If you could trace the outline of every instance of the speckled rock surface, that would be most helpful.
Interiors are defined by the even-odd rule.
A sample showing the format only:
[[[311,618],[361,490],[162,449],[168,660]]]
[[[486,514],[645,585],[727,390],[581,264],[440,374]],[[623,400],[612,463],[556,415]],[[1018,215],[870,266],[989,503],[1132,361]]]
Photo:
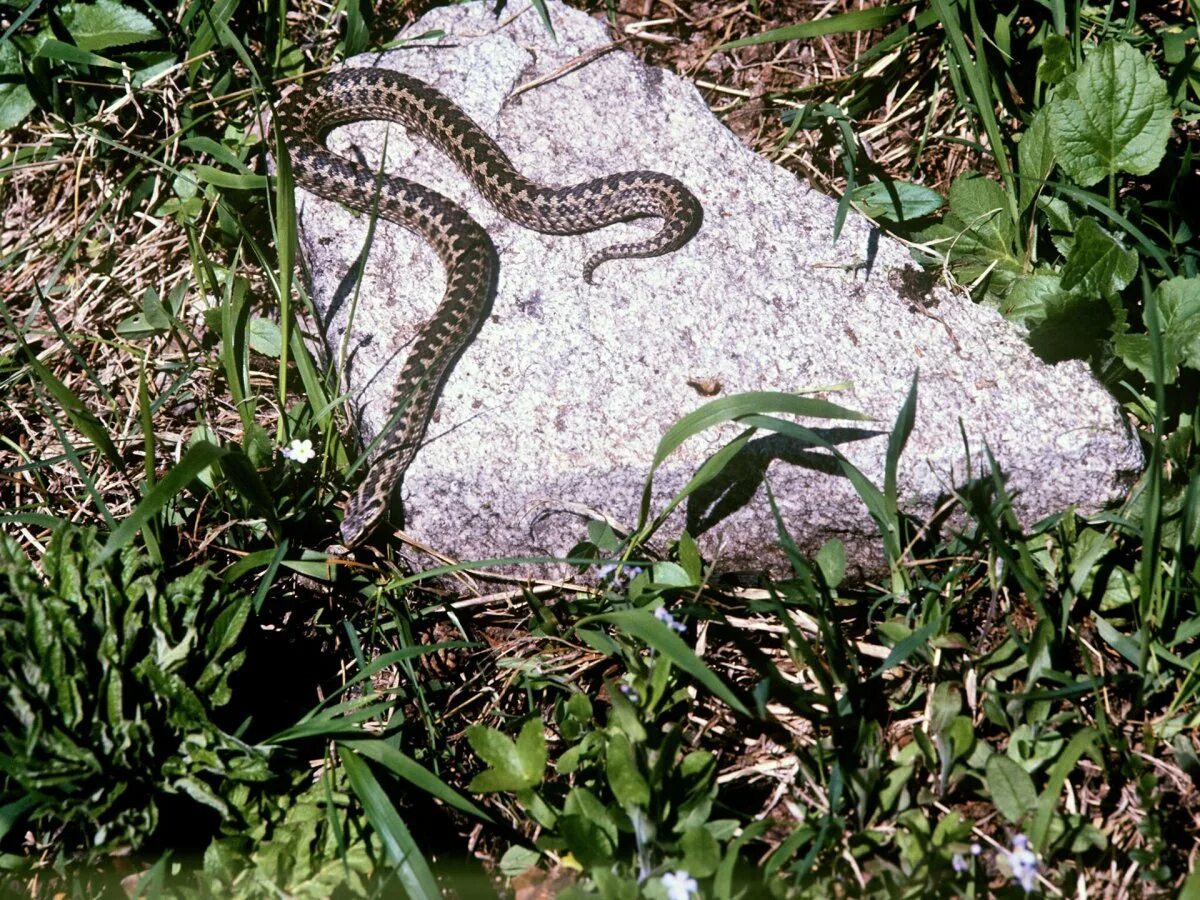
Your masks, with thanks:
[[[402,483],[406,532],[458,559],[566,552],[584,535],[588,516],[606,516],[619,526],[633,526],[646,474],[661,436],[675,420],[707,401],[695,384],[720,385],[720,395],[753,390],[801,391],[846,382],[849,388],[819,395],[874,417],[868,428],[890,429],[914,374],[921,374],[916,425],[900,468],[904,508],[926,516],[967,473],[960,421],[977,467],[986,442],[1003,468],[1026,523],[1072,504],[1091,511],[1120,498],[1143,457],[1117,406],[1081,363],[1044,365],[996,313],[956,296],[915,297],[897,272],[911,265],[907,252],[852,214],[837,244],[831,237],[836,204],[746,148],[709,112],[694,86],[617,50],[568,66],[611,40],[604,23],[550,1],[557,44],[531,9],[496,19],[481,2],[434,10],[408,29],[408,37],[439,30],[444,36],[350,63],[393,67],[437,85],[495,137],[526,175],[549,184],[567,184],[628,169],[660,170],[683,179],[705,206],[705,224],[688,246],[666,257],[605,263],[591,287],[580,278],[583,261],[600,247],[651,232],[655,219],[573,237],[542,236],[504,220],[434,147],[382,123],[363,123],[336,131],[331,146],[377,167],[386,140],[387,168],[441,191],[464,206],[492,235],[501,265],[491,314],[450,375],[422,448]],[[355,325],[346,344],[349,386],[368,440],[386,420],[392,379],[414,334],[441,298],[445,278],[433,251],[406,230],[380,221],[354,298],[369,218],[299,192],[303,249],[331,351],[339,356],[351,307]],[[814,549],[831,536],[842,538],[858,574],[871,574],[880,564],[876,529],[849,483],[819,453],[799,451],[778,437],[763,435],[750,444],[720,495],[692,498],[661,533],[670,538],[686,525],[721,569],[784,568],[762,482],[768,478],[786,524],[802,548]],[[739,427],[728,426],[691,439],[658,470],[654,499],[661,507]],[[850,459],[881,485],[887,437],[875,436],[840,445]],[[561,75],[509,99],[517,88],[565,68]]]

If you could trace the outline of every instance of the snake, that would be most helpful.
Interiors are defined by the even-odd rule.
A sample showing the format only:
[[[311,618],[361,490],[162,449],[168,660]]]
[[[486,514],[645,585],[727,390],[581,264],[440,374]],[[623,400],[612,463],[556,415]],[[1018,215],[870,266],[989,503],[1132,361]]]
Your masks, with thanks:
[[[528,229],[552,235],[576,235],[645,216],[661,218],[659,230],[646,239],[609,245],[590,256],[583,266],[583,280],[590,284],[598,266],[613,259],[659,256],[681,248],[700,228],[703,207],[680,180],[658,171],[633,171],[595,178],[567,187],[550,187],[523,177],[498,144],[453,101],[427,82],[397,71],[377,67],[346,68],[327,76],[314,90],[294,89],[276,107],[277,137],[287,152],[295,184],[321,198],[371,213],[416,233],[433,248],[445,269],[446,289],[434,315],[419,328],[397,377],[384,427],[365,475],[347,503],[340,528],[341,541],[350,549],[365,540],[389,510],[393,495],[422,442],[443,381],[489,309],[498,263],[489,235],[463,208],[434,190],[396,174],[378,172],[355,159],[335,153],[326,145],[329,134],[340,126],[371,119],[392,122],[434,145],[465,174],[478,192],[503,216]]]

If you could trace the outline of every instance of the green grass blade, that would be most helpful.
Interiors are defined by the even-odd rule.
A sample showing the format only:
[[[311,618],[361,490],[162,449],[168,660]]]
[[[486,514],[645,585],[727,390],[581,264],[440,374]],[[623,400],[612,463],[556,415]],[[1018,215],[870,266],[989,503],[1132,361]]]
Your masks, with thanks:
[[[699,659],[691,648],[672,629],[645,610],[622,610],[585,617],[576,622],[576,628],[595,622],[606,622],[614,625],[652,647],[702,684],[713,694],[733,709],[747,716],[753,716],[750,711],[721,679]]]
[[[342,743],[339,747],[343,767],[351,787],[362,805],[367,818],[384,845],[389,858],[395,866],[399,880],[411,900],[441,900],[442,895],[429,864],[420,852],[401,816],[368,766],[354,751]]]
[[[202,472],[225,455],[228,451],[208,442],[200,442],[190,448],[179,463],[174,467],[148,492],[131,513],[110,535],[99,555],[101,561],[109,558],[132,540],[139,530]]]
[[[495,821],[484,810],[464,797],[423,766],[385,741],[377,740],[344,740],[338,743],[343,748],[347,747],[359,754],[374,761],[424,792],[463,812],[490,822]]]
[[[736,421],[747,415],[771,412],[818,418],[864,421],[870,418],[859,413],[826,401],[783,392],[748,392],[718,399],[705,404],[680,419],[670,427],[659,442],[644,488],[638,528],[647,521],[651,502],[653,475],[665,459],[689,438],[713,426],[730,421]]]
[[[28,364],[77,430],[91,441],[116,468],[123,469],[124,462],[105,425],[67,385],[61,381],[44,365],[37,359],[36,355],[19,334],[13,333],[25,353]]]
[[[995,162],[1005,186],[1008,203],[1007,213],[1014,225],[1020,224],[1017,200],[1018,195],[1011,166],[995,114],[996,101],[991,92],[986,67],[972,56],[955,5],[949,0],[931,0],[932,7],[937,13],[947,38],[953,59],[966,82],[966,92],[972,101],[983,126]],[[982,47],[979,36],[975,35],[975,47]]]
[[[1037,812],[1029,832],[1029,837],[1035,849],[1042,854],[1046,852],[1052,816],[1056,808],[1059,795],[1066,780],[1083,754],[1088,753],[1099,765],[1103,764],[1099,751],[1094,747],[1099,734],[1095,729],[1088,727],[1076,733],[1051,768],[1047,781],[1039,797]]]
[[[748,46],[805,39],[834,34],[876,30],[893,22],[907,11],[908,6],[882,6],[874,8],[858,10],[778,28],[749,37],[725,43],[715,48],[717,52]]]

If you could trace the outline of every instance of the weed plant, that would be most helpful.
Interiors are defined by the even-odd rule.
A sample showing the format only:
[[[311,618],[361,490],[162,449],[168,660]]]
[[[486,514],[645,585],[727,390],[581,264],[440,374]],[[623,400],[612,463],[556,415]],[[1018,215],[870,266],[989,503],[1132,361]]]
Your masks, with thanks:
[[[406,10],[344,0],[332,7],[205,0],[155,5],[123,0],[0,6],[0,197],[5,213],[0,250],[2,505],[0,547],[0,864],[12,892],[94,897],[119,889],[148,896],[592,896],[611,897],[1200,895],[1196,876],[1198,639],[1196,415],[1200,341],[1195,139],[1200,68],[1195,3],[1138,7],[930,0],[837,12],[809,22],[793,4],[718,4],[703,16],[670,4],[674,34],[647,44],[651,56],[703,41],[708,71],[746,73],[789,42],[821,38],[843,53],[835,79],[763,89],[781,159],[807,139],[841,180],[839,226],[854,205],[906,240],[933,274],[957,283],[1019,325],[1045,360],[1085,359],[1138,424],[1148,465],[1123,507],[1088,517],[1069,509],[1024,528],[993,460],[981,459],[952,502],[965,525],[953,531],[903,515],[894,478],[921,396],[917,380],[891,428],[885,484],[875,485],[797,418],[854,417],[853,412],[797,395],[753,394],[713,400],[666,430],[647,477],[684,440],[721,421],[744,428],[661,510],[648,504],[628,535],[597,521],[570,558],[580,577],[554,586],[506,585],[478,601],[458,597],[476,563],[409,573],[389,548],[351,566],[329,564],[339,495],[356,476],[353,449],[341,442],[337,381],[310,355],[308,301],[295,275],[295,218],[287,164],[268,177],[265,154],[284,159],[259,120],[283,86],[387,40]],[[668,514],[764,429],[828,453],[876,520],[889,575],[881,586],[850,583],[844,547],[833,540],[807,559],[778,522],[791,576],[750,586],[722,582],[688,534],[662,534]],[[895,85],[922,105],[917,129],[891,100]],[[877,109],[901,139],[873,153]],[[629,15],[613,2],[598,9],[620,25]]]

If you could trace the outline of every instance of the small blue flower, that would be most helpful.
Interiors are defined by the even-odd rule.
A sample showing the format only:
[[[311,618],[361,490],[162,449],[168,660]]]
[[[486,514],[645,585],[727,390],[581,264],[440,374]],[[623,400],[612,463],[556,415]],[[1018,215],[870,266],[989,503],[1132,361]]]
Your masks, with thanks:
[[[634,687],[626,683],[621,683],[618,687],[619,692],[633,703],[636,704],[640,703],[640,696]]]
[[[598,566],[596,573],[600,581],[612,577],[615,584],[627,584],[643,572],[640,567],[628,565],[618,562],[610,562]]]
[[[665,607],[660,607],[654,610],[654,616],[659,620],[678,633],[683,634],[686,630],[686,626],[678,622]]]
[[[1038,872],[1038,858],[1031,848],[1027,837],[1022,834],[1017,834],[1013,839],[1013,850],[1004,852],[1005,860],[1012,873],[1012,877],[1022,888],[1026,893],[1030,893],[1036,888]]]
[[[698,893],[698,882],[685,871],[679,870],[662,875],[660,879],[667,892],[668,900],[689,900],[693,895]]]
[[[976,857],[981,855],[983,851],[982,845],[977,842],[971,843],[970,850],[971,854]]]
[[[969,867],[969,863],[961,854],[955,853],[952,859],[952,867],[955,872],[960,873],[965,872]]]

